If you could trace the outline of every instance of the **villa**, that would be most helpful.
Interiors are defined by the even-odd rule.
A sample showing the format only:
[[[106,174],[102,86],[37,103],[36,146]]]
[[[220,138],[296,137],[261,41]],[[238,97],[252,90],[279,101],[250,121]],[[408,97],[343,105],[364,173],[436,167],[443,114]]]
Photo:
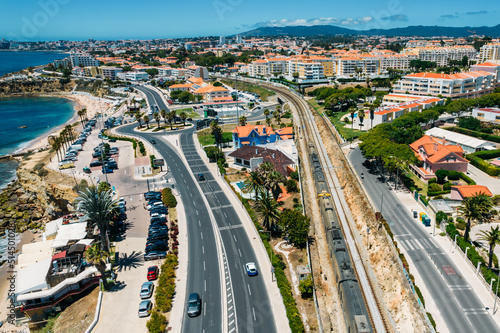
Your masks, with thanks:
[[[238,126],[232,131],[233,135],[233,147],[237,148],[249,145],[250,146],[263,145],[269,143],[273,143],[279,140],[285,140],[293,138],[293,127],[288,127],[282,128],[275,131],[270,127],[263,125],[248,125],[244,126]]]

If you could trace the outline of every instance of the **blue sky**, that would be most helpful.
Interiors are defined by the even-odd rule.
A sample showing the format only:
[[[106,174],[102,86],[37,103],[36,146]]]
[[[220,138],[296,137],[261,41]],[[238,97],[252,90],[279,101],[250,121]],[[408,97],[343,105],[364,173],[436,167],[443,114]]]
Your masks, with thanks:
[[[300,1],[296,0],[219,0],[199,1],[145,0],[141,1],[123,0],[119,1],[91,0],[82,1],[70,0],[32,0],[12,1],[0,0],[0,38],[27,41],[67,39],[65,40],[100,39],[144,39],[168,37],[190,37],[214,35],[232,35],[262,26],[279,26],[329,24],[359,29],[401,27],[413,25],[470,26],[492,26],[500,23],[498,12],[490,8],[498,8],[497,1],[488,0],[479,2],[460,0],[453,1],[407,0],[386,0],[382,1],[362,0],[348,2],[335,0]]]

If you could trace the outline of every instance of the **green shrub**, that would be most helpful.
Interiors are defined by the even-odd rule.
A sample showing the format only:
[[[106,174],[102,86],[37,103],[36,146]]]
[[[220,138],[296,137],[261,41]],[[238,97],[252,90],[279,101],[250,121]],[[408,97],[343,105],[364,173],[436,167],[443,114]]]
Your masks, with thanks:
[[[486,173],[491,176],[500,176],[500,168],[494,166],[485,160],[496,158],[500,157],[500,150],[491,150],[489,151],[481,151],[466,155],[466,157],[470,162],[470,163]]]
[[[172,192],[172,189],[170,188],[164,188],[162,191],[162,200],[165,206],[171,208],[176,207],[177,203],[176,199]]]
[[[291,193],[298,192],[299,189],[297,185],[297,181],[293,180],[294,179],[290,179],[285,182],[286,186],[286,188],[287,192]]]
[[[290,176],[291,179],[296,180],[298,181],[299,179],[299,175],[297,171],[295,171],[291,173]]]
[[[443,185],[443,190],[446,191],[451,190],[451,183],[448,182]]]
[[[429,179],[428,182],[429,185],[433,183],[436,183],[437,182],[437,178],[431,178],[433,179]]]
[[[48,172],[44,167],[44,163],[38,163],[34,166],[33,170],[41,177],[47,176]]]
[[[140,141],[138,142],[140,154],[143,156],[146,156],[146,150],[144,145],[142,141]]]
[[[427,200],[426,196],[422,196],[424,195],[420,196],[420,199],[425,206],[428,206],[429,202],[428,204],[428,198]]]
[[[418,297],[421,301],[424,308],[425,308],[425,300],[419,288],[415,285],[414,284],[415,291]]]
[[[301,293],[302,298],[309,298],[312,296],[314,289],[314,285],[313,280],[311,275],[310,274],[307,278],[300,281],[299,286],[299,290]]]
[[[465,230],[466,228],[466,222],[462,220],[463,221],[458,221],[457,219],[457,222],[455,224],[456,228],[460,230]]]
[[[438,184],[444,184],[446,178],[448,174],[448,171],[443,169],[440,169],[435,172]]]
[[[460,178],[466,182],[467,182],[468,185],[476,185],[476,183],[469,177],[462,172],[460,174]]]
[[[450,170],[448,173],[448,177],[447,175],[448,180],[459,180],[460,177],[460,173],[459,172],[454,170]]]
[[[428,187],[428,191],[433,192],[441,191],[441,187],[436,183],[430,183]]]
[[[159,311],[154,310],[151,315],[151,317],[148,321],[146,325],[147,328],[149,333],[163,333],[165,330],[167,325],[167,321],[165,316],[161,313],[157,312]]]
[[[436,329],[436,324],[431,314],[432,313],[426,312],[428,318],[430,322],[434,329],[435,331]]]
[[[444,220],[445,221],[449,220],[448,219],[448,216],[443,212],[442,211],[438,211],[436,214],[436,216],[435,220],[439,223]]]
[[[152,169],[156,169],[159,167],[155,167],[154,164],[154,160],[156,159],[155,155],[150,155],[150,164]]]
[[[158,284],[156,288],[155,297],[156,306],[159,311],[163,312],[167,312],[171,310],[172,306],[172,299],[174,295],[175,291],[175,282],[176,270],[178,263],[177,255],[172,254],[168,254],[161,266],[161,270],[160,275],[158,279]]]

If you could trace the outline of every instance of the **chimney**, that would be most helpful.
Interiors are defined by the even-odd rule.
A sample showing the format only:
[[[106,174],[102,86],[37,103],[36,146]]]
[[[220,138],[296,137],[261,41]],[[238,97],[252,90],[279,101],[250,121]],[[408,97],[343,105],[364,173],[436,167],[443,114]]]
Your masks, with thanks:
[[[446,140],[444,135],[442,138],[442,145],[446,145]]]
[[[438,150],[438,143],[434,143],[434,149],[436,153]]]

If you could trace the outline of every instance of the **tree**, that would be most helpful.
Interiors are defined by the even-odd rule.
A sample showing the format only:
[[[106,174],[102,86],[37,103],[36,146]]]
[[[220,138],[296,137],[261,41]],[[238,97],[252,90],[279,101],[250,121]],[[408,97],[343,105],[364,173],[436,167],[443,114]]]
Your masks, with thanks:
[[[435,173],[437,180],[438,183],[440,184],[444,184],[445,182],[445,178],[447,177],[448,173],[448,171],[443,169],[440,169],[435,172]]]
[[[354,107],[350,107],[348,111],[350,114],[352,125],[352,130],[353,128],[354,120],[354,116],[356,112],[356,109]]]
[[[84,119],[83,117],[86,113],[87,112],[85,108],[80,110],[79,109],[78,113],[77,113],[80,118],[81,123],[84,124]]]
[[[140,114],[136,114],[135,117],[136,121],[139,122],[139,128],[142,128],[142,120],[143,120]]]
[[[167,114],[166,110],[162,109],[160,112],[161,117],[164,119],[164,122],[166,125],[167,121]]]
[[[185,126],[186,118],[187,120],[188,116],[186,112],[182,111],[179,115],[179,116],[181,119],[183,123],[183,126]]]
[[[243,116],[242,115],[239,119],[240,126],[246,126],[247,124],[247,117]]]
[[[223,85],[221,82],[217,81],[213,83],[214,88],[215,87],[219,87]]]
[[[259,200],[259,193],[264,189],[263,182],[263,181],[260,175],[257,171],[252,171],[244,182],[244,186],[243,190],[245,193],[254,192],[255,196],[254,195],[254,200]]]
[[[149,129],[149,125],[150,119],[148,115],[144,115],[143,120],[147,126],[147,129]]]
[[[215,120],[210,123],[211,133],[214,137],[216,145],[219,148],[221,148],[222,138],[223,134],[222,129],[218,124]]]
[[[111,190],[103,191],[99,192],[96,187],[90,187],[79,193],[79,197],[77,199],[79,210],[84,213],[84,217],[99,228],[101,240],[102,248],[104,251],[109,252],[109,245],[107,239],[107,235],[108,225],[114,209],[117,205],[117,201],[113,199]]]
[[[152,78],[154,78],[157,74],[158,76],[159,70],[156,68],[148,68],[150,69],[146,69],[145,72]]]
[[[98,185],[98,193],[106,192],[111,190],[111,187],[109,183],[104,181],[100,181]]]
[[[175,110],[170,111],[167,115],[167,120],[170,125],[170,126],[171,131],[173,127],[172,125],[177,115]]]
[[[459,127],[475,131],[479,131],[481,128],[481,121],[478,119],[474,117],[461,117],[463,118],[459,118],[458,125]]]
[[[293,180],[294,179],[290,179],[286,181],[286,189],[288,193],[298,192],[298,190],[297,181]]]
[[[465,232],[464,237],[465,241],[469,241],[469,236],[471,225],[472,220],[478,220],[485,216],[484,215],[488,213],[492,206],[492,202],[490,197],[485,194],[481,192],[474,195],[463,200],[462,204],[459,208],[459,212],[467,219],[467,223]]]
[[[257,202],[256,206],[256,210],[259,212],[262,219],[262,224],[267,230],[271,230],[275,228],[276,222],[279,218],[279,214],[278,204],[267,191],[262,191],[260,198]]]
[[[193,94],[187,91],[184,91],[179,94],[177,99],[182,103],[186,104],[187,103],[194,100],[195,99]]]
[[[309,231],[310,220],[299,211],[295,210],[291,210],[285,209],[279,216],[278,224],[281,228],[285,234],[287,234],[290,242],[294,245],[301,248],[305,246],[307,242]]]
[[[105,274],[107,260],[109,257],[109,252],[102,250],[100,244],[96,243],[90,247],[84,252],[84,256],[87,262],[95,266],[100,273],[104,286],[107,284]]]
[[[299,282],[299,290],[301,293],[301,297],[303,298],[307,298],[311,297],[314,291],[314,285],[311,274],[307,276],[308,277]]]
[[[157,123],[157,128],[161,127],[160,126],[160,123],[161,119],[160,114],[157,112],[156,111],[153,115],[153,117]]]
[[[497,244],[500,244],[500,228],[499,226],[495,227],[496,228],[491,227],[490,231],[484,231],[484,230],[479,233],[481,237],[478,239],[487,242],[489,246],[489,256],[488,267],[491,268],[492,266],[493,257],[494,249]]]

